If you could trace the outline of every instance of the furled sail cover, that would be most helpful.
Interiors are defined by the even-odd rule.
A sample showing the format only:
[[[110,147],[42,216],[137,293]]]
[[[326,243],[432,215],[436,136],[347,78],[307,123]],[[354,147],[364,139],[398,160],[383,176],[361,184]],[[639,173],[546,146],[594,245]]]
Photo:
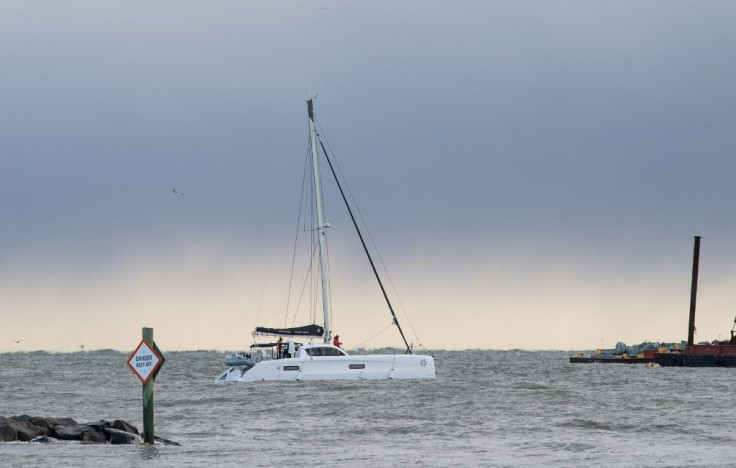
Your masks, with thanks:
[[[289,336],[300,336],[321,337],[324,333],[324,327],[314,324],[305,326],[292,328],[276,328],[256,327],[254,334],[258,335]]]

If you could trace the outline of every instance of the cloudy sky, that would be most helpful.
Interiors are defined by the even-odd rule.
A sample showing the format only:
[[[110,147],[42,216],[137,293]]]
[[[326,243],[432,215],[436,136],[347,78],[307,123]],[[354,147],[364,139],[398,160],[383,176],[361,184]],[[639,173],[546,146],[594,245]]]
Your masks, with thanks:
[[[646,340],[686,339],[693,235],[703,235],[697,340],[726,338],[736,315],[736,183],[736,5],[732,2],[649,1],[235,1],[8,1],[0,5],[0,351],[28,350],[133,349],[143,326],[153,326],[161,349],[242,349],[250,343],[250,330],[259,321],[282,324],[307,136],[305,94],[317,92],[316,115],[349,183],[399,294],[399,315],[412,341],[433,349],[587,349]],[[401,345],[392,329],[365,342],[391,322],[332,187],[326,186],[335,329],[347,346]]]

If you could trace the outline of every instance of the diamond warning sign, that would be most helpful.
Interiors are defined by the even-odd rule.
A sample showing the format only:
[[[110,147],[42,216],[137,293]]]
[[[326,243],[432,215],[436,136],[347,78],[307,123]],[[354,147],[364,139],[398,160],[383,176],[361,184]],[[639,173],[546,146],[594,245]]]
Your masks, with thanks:
[[[162,357],[155,351],[153,346],[149,345],[145,340],[142,340],[127,362],[128,365],[144,384],[152,377],[155,371],[162,364]]]

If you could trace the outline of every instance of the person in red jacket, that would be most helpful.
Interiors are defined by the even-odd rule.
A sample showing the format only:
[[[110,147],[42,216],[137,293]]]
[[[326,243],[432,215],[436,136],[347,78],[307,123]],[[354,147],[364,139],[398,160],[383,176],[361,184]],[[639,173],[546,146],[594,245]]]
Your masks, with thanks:
[[[283,350],[283,340],[280,336],[276,344],[277,350],[277,359],[278,359],[282,358]]]
[[[339,339],[339,335],[335,335],[335,336],[333,340],[333,345],[337,347],[341,347],[342,344]]]

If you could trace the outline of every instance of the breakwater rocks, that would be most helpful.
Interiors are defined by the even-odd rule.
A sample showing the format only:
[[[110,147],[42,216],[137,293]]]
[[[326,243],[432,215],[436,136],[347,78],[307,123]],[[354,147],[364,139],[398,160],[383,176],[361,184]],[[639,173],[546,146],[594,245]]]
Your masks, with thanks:
[[[22,415],[20,416],[4,417],[0,416],[0,442],[22,441],[44,443],[53,443],[61,441],[77,441],[83,443],[136,444],[141,444],[143,438],[136,427],[123,420],[106,421],[102,420],[94,422],[78,423],[70,418],[56,418]],[[164,445],[181,445],[160,437],[154,437],[155,442]]]

